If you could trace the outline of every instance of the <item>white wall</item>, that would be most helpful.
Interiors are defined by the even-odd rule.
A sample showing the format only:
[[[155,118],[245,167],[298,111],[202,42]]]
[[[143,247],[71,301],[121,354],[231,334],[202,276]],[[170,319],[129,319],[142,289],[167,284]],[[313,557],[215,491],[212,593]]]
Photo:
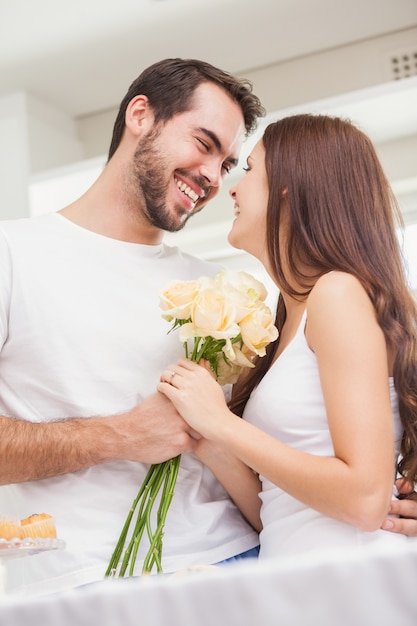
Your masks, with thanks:
[[[25,112],[25,94],[17,93],[0,98],[0,219],[6,219],[28,215],[28,186],[30,166],[30,160],[29,147],[27,139],[27,120]]]
[[[37,171],[43,171],[61,164],[79,161],[83,155],[82,146],[77,136],[77,129],[75,121],[52,107],[23,92],[19,92],[0,97],[0,219],[10,219],[28,216],[30,212],[29,193],[30,176]]]

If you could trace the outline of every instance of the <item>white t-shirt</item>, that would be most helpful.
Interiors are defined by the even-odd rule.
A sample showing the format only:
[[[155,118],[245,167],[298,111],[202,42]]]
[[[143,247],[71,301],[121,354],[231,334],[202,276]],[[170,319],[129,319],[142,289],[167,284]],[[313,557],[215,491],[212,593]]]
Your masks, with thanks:
[[[35,422],[116,414],[129,410],[153,392],[165,366],[184,354],[177,332],[167,333],[171,326],[161,316],[158,293],[172,280],[187,280],[218,272],[219,268],[163,244],[151,246],[123,242],[99,235],[79,227],[58,213],[33,218],[8,221],[0,224],[0,414]],[[8,562],[8,587],[34,593],[56,591],[102,579],[129,509],[149,466],[138,463],[120,461],[98,465],[85,470],[41,480],[0,487],[0,514],[25,517],[33,513],[47,512],[55,517],[59,537],[66,541],[66,549]],[[211,472],[192,455],[183,455],[176,489],[165,526],[163,564],[164,573],[198,564],[212,564],[258,545],[258,537],[230,500]],[[142,560],[139,552],[136,571],[140,573]]]

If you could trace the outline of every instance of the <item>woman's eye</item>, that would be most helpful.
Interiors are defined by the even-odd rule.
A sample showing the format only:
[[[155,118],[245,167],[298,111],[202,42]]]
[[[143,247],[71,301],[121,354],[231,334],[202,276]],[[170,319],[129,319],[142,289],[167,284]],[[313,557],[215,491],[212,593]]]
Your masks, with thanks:
[[[223,163],[222,166],[223,170],[227,173],[225,174],[229,174],[231,170],[231,166],[229,164],[225,163]]]
[[[241,168],[244,170],[242,171],[249,172],[251,168],[248,166]]]

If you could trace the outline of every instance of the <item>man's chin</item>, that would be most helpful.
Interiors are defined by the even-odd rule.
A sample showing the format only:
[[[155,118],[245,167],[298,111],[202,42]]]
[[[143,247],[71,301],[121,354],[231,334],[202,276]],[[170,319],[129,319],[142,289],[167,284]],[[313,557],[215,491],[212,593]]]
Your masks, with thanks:
[[[193,214],[198,213],[203,209],[206,207],[207,202],[206,202],[200,206],[198,206],[196,210],[195,210]]]
[[[173,233],[181,231],[185,226],[191,216],[192,215],[184,214],[183,216],[174,222],[173,220],[172,222],[168,223],[163,226],[163,230]]]
[[[198,213],[203,209],[204,209],[207,203],[200,205],[195,206],[191,212],[186,214],[185,217],[185,223],[191,218]]]
[[[180,221],[177,225],[173,225],[173,230],[170,232],[176,232],[182,230],[191,218],[202,210],[206,205],[204,204],[200,206],[198,206],[188,213],[183,213],[180,219]]]

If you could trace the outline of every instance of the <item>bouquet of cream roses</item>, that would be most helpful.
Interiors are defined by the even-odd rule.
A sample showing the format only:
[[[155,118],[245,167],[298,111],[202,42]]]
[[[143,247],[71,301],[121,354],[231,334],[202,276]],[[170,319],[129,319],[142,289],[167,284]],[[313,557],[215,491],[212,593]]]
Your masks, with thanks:
[[[235,383],[243,367],[254,367],[252,360],[254,356],[265,356],[267,344],[277,339],[278,334],[270,310],[264,301],[267,295],[265,287],[248,273],[223,270],[213,278],[205,277],[188,281],[176,281],[169,284],[160,296],[160,305],[163,311],[163,318],[172,323],[170,331],[179,328],[179,339],[183,344],[186,357],[195,362],[207,359],[220,385]],[[145,529],[149,542],[149,548],[142,567],[142,573],[150,573],[155,565],[158,572],[162,572],[163,531],[167,514],[174,492],[181,456],[151,466],[133,503],[106,571],[106,576],[115,576],[121,558],[122,560],[118,575],[124,576],[129,566],[129,576],[133,575],[138,548]],[[122,559],[123,552],[132,518],[137,507],[139,507],[133,532]],[[156,518],[156,529],[152,528],[151,512],[157,495],[161,492]]]

